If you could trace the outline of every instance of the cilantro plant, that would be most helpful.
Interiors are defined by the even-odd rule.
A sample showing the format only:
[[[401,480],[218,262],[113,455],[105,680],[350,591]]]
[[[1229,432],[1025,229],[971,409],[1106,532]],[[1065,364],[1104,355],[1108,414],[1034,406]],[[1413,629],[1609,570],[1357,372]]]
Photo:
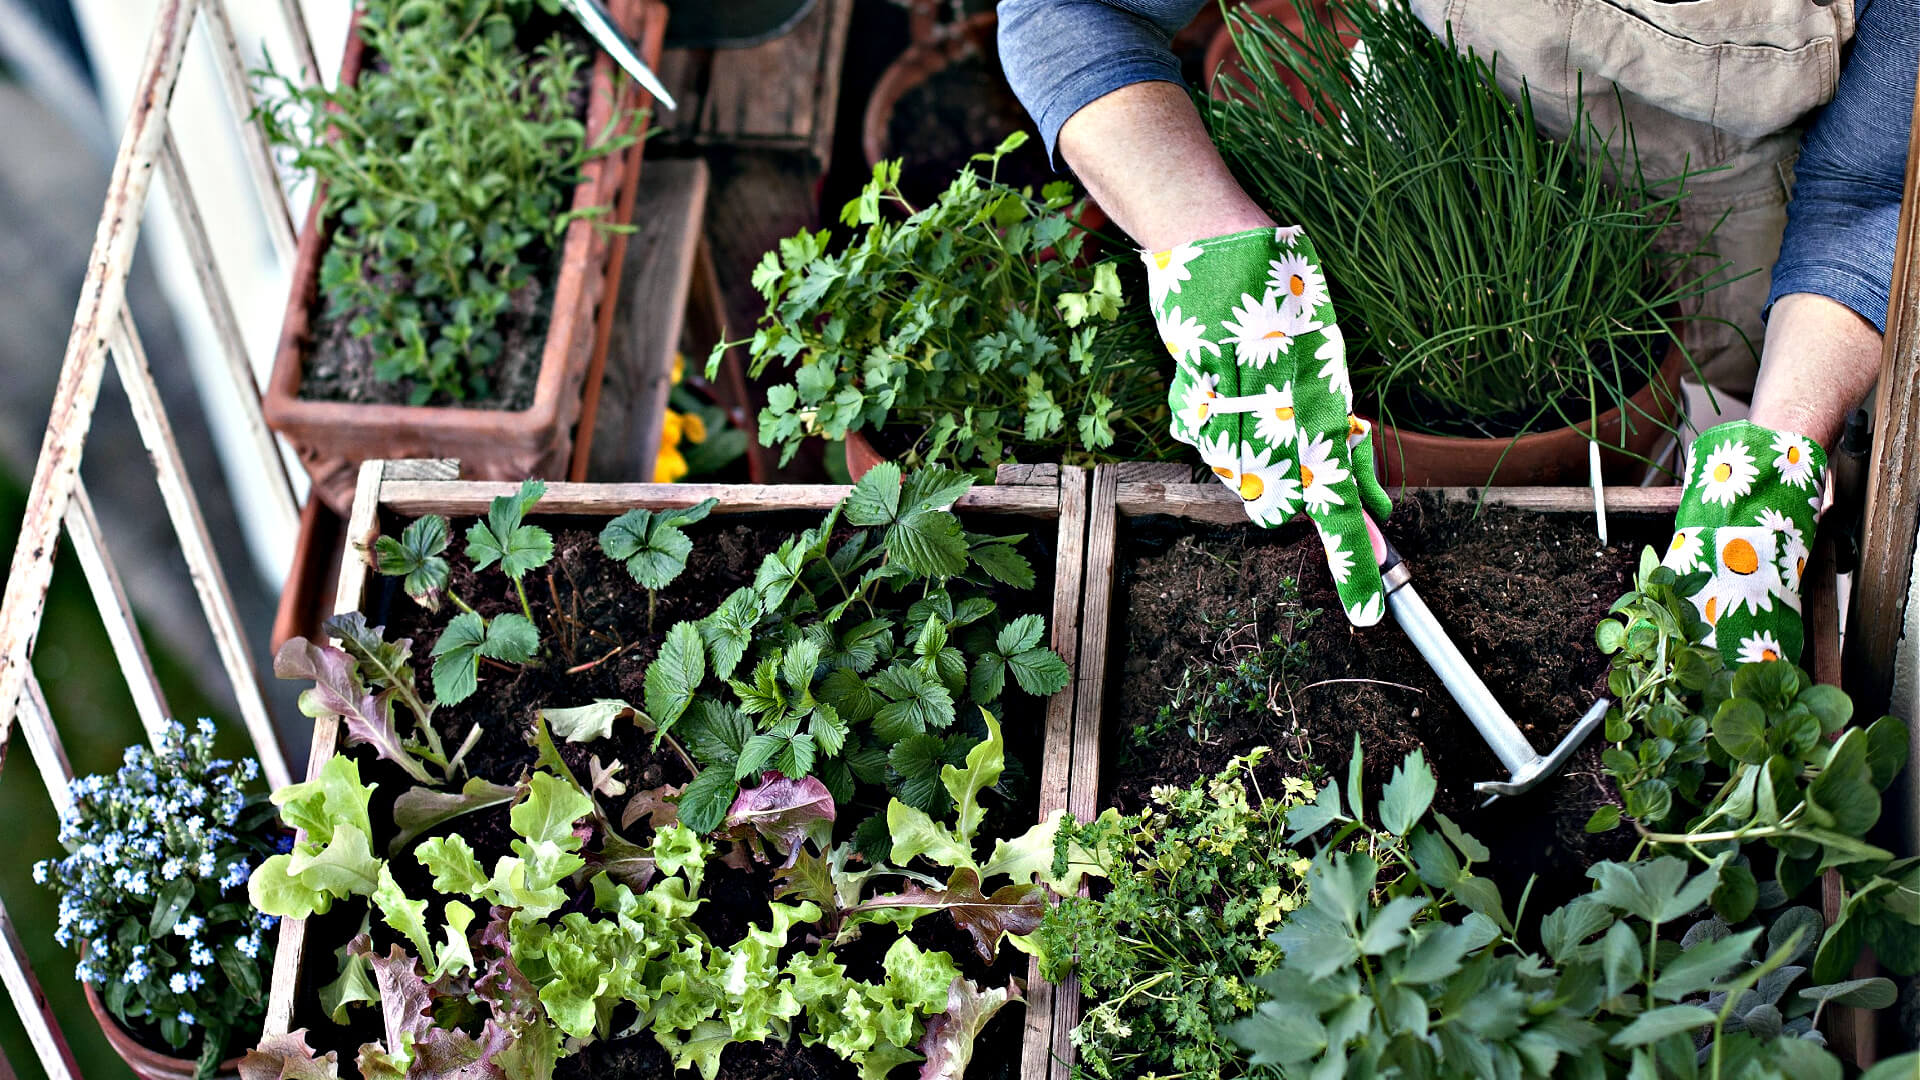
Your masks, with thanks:
[[[587,160],[631,146],[633,136],[612,134],[590,143],[578,104],[592,53],[560,34],[535,45],[523,41],[523,28],[536,11],[559,16],[562,0],[460,0],[443,4],[378,0],[364,4],[357,26],[369,55],[355,85],[329,89],[266,69],[260,115],[271,140],[325,185],[324,217],[334,228],[318,276],[325,317],[347,322],[354,336],[371,341],[375,377],[408,384],[413,404],[489,396],[488,371],[503,351],[502,324],[551,302],[553,248],[574,218],[604,213],[607,208],[571,209],[579,169]]]
[[[702,832],[717,828],[743,783],[769,770],[790,778],[817,776],[840,805],[852,803],[858,783],[877,785],[927,813],[943,812],[951,803],[940,781],[943,766],[959,764],[986,733],[973,717],[1004,700],[1009,687],[1040,697],[1063,689],[1069,674],[1063,661],[1043,644],[1046,623],[1037,613],[1007,618],[990,595],[994,585],[1030,589],[1036,578],[1015,537],[971,533],[950,509],[972,484],[965,475],[934,467],[905,475],[888,463],[874,468],[818,526],[791,537],[762,562],[751,585],[737,589],[704,619],[672,626],[644,681],[649,722],[680,737],[702,770],[681,796],[680,819]],[[883,855],[885,818],[875,813],[861,829],[866,851]],[[834,537],[843,520],[853,531],[836,544]]]
[[[418,602],[435,611],[443,595],[461,610],[447,625],[433,646],[432,679],[436,696],[442,704],[456,704],[476,691],[481,660],[517,665],[531,663],[540,652],[540,637],[525,590],[524,575],[549,563],[554,546],[549,531],[523,520],[545,492],[543,481],[528,479],[514,494],[492,498],[488,514],[468,527],[465,552],[476,572],[495,566],[511,581],[521,610],[485,618],[448,586],[450,571],[445,555],[451,528],[444,516],[428,515],[409,524],[398,538],[383,535],[375,540],[374,565],[379,574],[402,577],[402,587]]]
[[[1608,716],[1604,766],[1615,779],[1642,850],[1669,851],[1702,861],[1739,855],[1723,872],[1729,886],[1715,901],[1715,910],[1730,921],[1745,918],[1762,883],[1795,898],[1827,870],[1838,870],[1845,899],[1841,918],[1825,931],[1813,964],[1815,976],[1828,983],[1844,977],[1863,944],[1871,945],[1886,968],[1904,975],[1920,970],[1920,859],[1896,857],[1867,840],[1882,811],[1881,796],[1907,762],[1908,732],[1893,716],[1856,726],[1851,701],[1837,688],[1815,684],[1788,662],[1746,664],[1729,671],[1716,650],[1702,644],[1709,629],[1687,598],[1705,584],[1704,572],[1679,576],[1647,551],[1636,584],[1595,632],[1600,648],[1614,657],[1609,685],[1620,703]],[[1604,806],[1587,827],[1604,832],[1622,824],[1621,809]]]
[[[1156,790],[1153,805],[1139,815],[1118,817],[1112,812],[1086,825],[1067,820],[1056,840],[1063,861],[1076,846],[1090,853],[1109,884],[1097,899],[1068,895],[1046,913],[1037,938],[1048,963],[1042,973],[1055,982],[1076,971],[1091,1003],[1073,1037],[1080,1067],[1089,1075],[1107,1080],[1149,1075],[1231,1076],[1244,1055],[1218,1030],[1251,1010],[1258,997],[1248,981],[1275,968],[1282,954],[1266,935],[1303,902],[1308,861],[1287,842],[1287,815],[1314,794],[1308,784],[1290,777],[1272,799],[1249,799],[1253,770],[1266,750],[1230,762],[1219,774],[1182,789]]]
[[[903,216],[898,161],[879,164],[861,195],[846,205],[840,220],[858,230],[845,246],[831,251],[829,231],[801,232],[767,253],[750,279],[769,304],[749,344],[753,376],[775,367],[789,372],[793,382],[771,384],[758,427],[763,444],[782,447],[784,464],[808,435],[831,439],[890,426],[913,438],[902,463],[985,468],[1019,457],[1074,461],[1179,457],[1179,447],[1167,434],[1164,377],[1165,355],[1143,304],[1124,296],[1117,261],[1082,259],[1085,236],[1075,225],[1069,184],[1049,184],[1039,198],[993,182],[997,162],[1026,139],[1018,132],[988,155],[984,180],[970,165],[929,208]],[[737,342],[717,345],[707,368],[711,378],[725,349]]]

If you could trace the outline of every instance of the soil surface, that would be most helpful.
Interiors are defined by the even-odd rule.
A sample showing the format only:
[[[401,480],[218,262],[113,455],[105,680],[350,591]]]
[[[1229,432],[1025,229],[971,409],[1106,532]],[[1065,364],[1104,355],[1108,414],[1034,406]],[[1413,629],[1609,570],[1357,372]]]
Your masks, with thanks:
[[[526,285],[512,294],[507,308],[493,324],[501,345],[495,360],[467,381],[468,396],[458,400],[439,392],[424,403],[433,406],[523,411],[533,406],[563,254],[563,247],[537,242],[525,252],[526,263],[539,268]],[[359,307],[336,311],[326,301],[324,289],[317,289],[310,308],[311,347],[305,353],[297,396],[304,400],[403,405],[413,404],[414,380],[387,381],[374,375],[374,343],[351,332],[352,322],[369,311]],[[567,52],[584,57],[571,98],[577,116],[585,123],[596,48],[574,22],[535,15],[521,35],[527,50],[558,35]],[[409,292],[412,282],[402,276],[375,274],[365,261],[361,270],[377,287],[396,293]],[[564,183],[560,209],[571,209],[573,183]],[[366,63],[377,70],[386,67],[383,61],[370,55]]]
[[[1103,781],[1109,803],[1130,812],[1141,808],[1154,784],[1187,785],[1258,745],[1274,748],[1256,776],[1272,792],[1286,774],[1345,781],[1356,733],[1364,748],[1369,802],[1407,753],[1420,748],[1440,781],[1435,805],[1504,856],[1492,870],[1511,905],[1530,872],[1541,875],[1534,895],[1584,892],[1584,867],[1624,853],[1611,850],[1619,832],[1591,838],[1582,828],[1593,810],[1614,798],[1599,766],[1601,740],[1585,745],[1552,782],[1481,811],[1472,783],[1505,777],[1505,771],[1392,618],[1358,631],[1344,619],[1316,532],[1303,521],[1271,531],[1148,518],[1122,525],[1109,713]],[[1421,496],[1399,501],[1386,530],[1413,571],[1413,585],[1537,750],[1548,751],[1605,691],[1607,663],[1593,642],[1594,626],[1630,584],[1642,546],[1666,539],[1665,522],[1612,519],[1613,546],[1600,547],[1589,516],[1533,514]],[[1188,668],[1219,674],[1277,633],[1307,645],[1303,670],[1278,682],[1269,707],[1236,710],[1195,738],[1183,723],[1155,723]],[[1298,581],[1299,609],[1320,609],[1311,621],[1283,618],[1275,601],[1283,578]]]
[[[902,95],[896,103],[888,124],[886,154],[903,160],[901,187],[911,205],[922,208],[934,201],[975,154],[990,151],[1015,130],[1027,131],[1030,141],[1001,160],[995,178],[1012,187],[1032,186],[1036,194],[1043,185],[1065,176],[1055,174],[1025,110],[1006,83],[995,51],[988,45],[940,69]],[[985,163],[974,163],[983,173]]]
[[[524,580],[550,661],[544,668],[510,669],[482,664],[479,691],[461,703],[436,709],[435,723],[448,747],[457,746],[477,721],[484,731],[465,761],[470,774],[512,784],[532,768],[538,755],[526,738],[537,709],[584,704],[600,697],[642,701],[646,668],[673,623],[704,616],[734,589],[750,583],[760,562],[791,534],[819,522],[818,514],[765,514],[711,519],[686,528],[695,542],[684,573],[655,596],[650,620],[647,592],[597,547],[602,519],[540,518],[554,538],[554,558]],[[361,1043],[383,1037],[376,1011],[359,1008],[345,1027],[334,1024],[319,1010],[317,992],[338,971],[328,953],[358,932],[363,904],[342,904],[310,921],[309,977],[304,980],[295,1025],[309,1027],[312,1045],[339,1050],[347,1071]],[[651,751],[652,737],[633,724],[616,722],[611,737],[582,745],[560,742],[557,748],[576,777],[587,783],[592,759],[620,762],[628,794],[599,802],[617,825],[628,800],[641,791],[684,784],[693,772],[670,745]],[[706,902],[692,919],[719,946],[731,945],[767,918],[774,884],[770,866],[737,853],[731,861],[710,860],[701,893]],[[853,1080],[858,1072],[825,1047],[803,1047],[794,1043],[733,1046],[724,1053],[720,1076],[726,1080]],[[369,581],[368,621],[387,626],[387,639],[412,638],[416,679],[430,688],[430,646],[455,610],[449,603],[436,613],[419,608],[388,578]],[[676,1075],[650,1033],[592,1044],[559,1064],[558,1077],[665,1078]],[[974,954],[969,940],[942,915],[920,919],[907,934],[921,946],[950,952],[966,976],[984,987],[1026,975],[1026,957],[1010,948],[990,967]],[[1021,1008],[1006,1008],[985,1030],[968,1077],[1011,1080],[1019,1075]],[[505,806],[456,818],[421,838],[459,832],[484,866],[510,853],[511,831]],[[454,558],[449,587],[476,610],[489,617],[520,608],[510,582],[495,569],[476,574],[465,558]],[[393,838],[392,799],[412,785],[401,770],[354,746],[364,780],[378,785],[371,809],[377,849]],[[1038,760],[1041,702],[1016,693],[1009,696],[1006,723],[1010,776],[1002,785],[1020,787],[1017,760]],[[885,950],[899,935],[891,927],[873,927],[834,953],[855,978],[878,979]],[[1050,614],[1052,553],[1049,537],[1032,536],[1021,545],[1036,569],[1036,587],[999,599]],[[389,863],[396,879],[411,898],[437,898],[426,870],[404,853]],[[1032,794],[994,807],[984,831],[1024,828],[1035,813]],[[620,833],[640,845],[653,835],[650,820],[642,816]],[[377,918],[370,930],[380,951],[397,939]],[[591,908],[591,891],[583,889],[562,912]],[[863,808],[837,822],[837,837],[869,812]],[[971,521],[969,526],[1007,533],[991,521]],[[794,949],[812,946],[796,931]],[[615,1016],[615,1031],[632,1019]]]

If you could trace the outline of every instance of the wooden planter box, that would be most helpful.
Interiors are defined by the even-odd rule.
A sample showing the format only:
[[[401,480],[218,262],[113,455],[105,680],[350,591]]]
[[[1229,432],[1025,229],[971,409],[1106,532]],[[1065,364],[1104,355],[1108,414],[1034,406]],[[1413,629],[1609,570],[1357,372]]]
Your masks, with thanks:
[[[332,227],[320,217],[326,189],[316,192],[299,244],[287,311],[263,406],[267,423],[290,440],[326,502],[343,515],[350,509],[358,464],[374,458],[446,457],[461,460],[475,479],[565,476],[584,399],[596,397],[612,320],[596,316],[603,299],[616,296],[626,236],[606,230],[606,222],[625,223],[640,170],[642,143],[585,164],[571,207],[613,206],[611,215],[575,220],[563,234],[560,271],[551,286],[552,308],[533,404],[524,411],[303,400],[298,393],[317,315],[319,270]],[[603,138],[618,109],[629,116],[629,131],[644,127],[645,119],[634,114],[651,100],[599,50],[591,70],[587,124],[590,139]],[[648,62],[658,62],[667,9],[657,0],[618,0],[611,6]],[[349,36],[340,79],[350,85],[366,60],[363,40],[355,32]]]
[[[1123,463],[1095,468],[1086,509],[1088,520],[1078,655],[1074,660],[1078,686],[1069,741],[1071,754],[1065,806],[1078,820],[1090,820],[1101,811],[1101,773],[1108,683],[1124,638],[1109,635],[1114,624],[1123,617],[1117,577],[1120,520],[1159,514],[1207,525],[1242,525],[1251,530],[1238,497],[1210,478],[1193,483],[1193,468],[1180,464]],[[1037,995],[1029,1011],[1024,1061],[1049,1061],[1047,1072],[1029,1070],[1027,1076],[1069,1080],[1075,1053],[1069,1037],[1083,1013],[1077,978],[1071,976],[1057,987],[1050,987],[1052,1012],[1044,1011]],[[1830,544],[1818,543],[1806,578],[1804,612],[1810,631],[1803,664],[1821,683],[1838,681],[1837,601]],[[1585,487],[1410,488],[1408,493],[1437,492],[1447,500],[1475,501],[1550,514],[1593,514],[1593,492]],[[1679,502],[1680,488],[1606,488],[1609,519],[1670,523]],[[1828,1032],[1836,1047],[1860,1063],[1872,1061],[1872,1018],[1855,1010],[1837,1010]],[[1830,874],[1825,887],[1826,918],[1838,917],[1839,882]],[[1478,738],[1469,730],[1463,730],[1462,739]]]
[[[1038,774],[1039,817],[1066,806],[1073,716],[1080,679],[1074,662],[1081,643],[1080,620],[1088,476],[1084,469],[1047,467],[1005,469],[995,486],[977,486],[955,505],[963,515],[991,515],[1031,521],[1029,532],[1050,532],[1056,536],[1055,588],[1050,611],[1050,645],[1064,659],[1072,676],[1066,688],[1047,701]],[[362,610],[371,593],[370,550],[376,538],[423,514],[438,513],[457,519],[484,516],[492,498],[517,491],[517,483],[460,481],[460,464],[449,460],[373,461],[360,467],[333,606],[336,614]],[[689,506],[711,497],[720,500],[712,515],[828,510],[851,490],[836,485],[749,485],[552,483],[531,519],[561,516],[611,518],[633,508],[662,509]],[[267,1035],[289,1032],[303,985],[308,946],[307,919],[282,919],[264,1028]],[[315,723],[306,774],[309,780],[340,750],[340,724]],[[1055,996],[1031,964],[1027,1008],[1051,1016]]]

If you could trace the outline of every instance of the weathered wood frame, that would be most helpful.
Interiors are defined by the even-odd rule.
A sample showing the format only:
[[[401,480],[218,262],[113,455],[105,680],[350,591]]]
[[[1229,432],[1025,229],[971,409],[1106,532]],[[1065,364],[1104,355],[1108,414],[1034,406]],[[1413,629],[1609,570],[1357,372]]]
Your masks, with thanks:
[[[1013,516],[1054,522],[1057,536],[1050,642],[1076,677],[1047,703],[1039,786],[1039,816],[1067,806],[1074,704],[1081,684],[1074,662],[1080,650],[1087,474],[1082,468],[1006,467],[992,486],[977,486],[954,507],[962,513]],[[361,467],[336,592],[336,614],[363,609],[370,570],[368,554],[383,522],[435,513],[456,517],[483,516],[494,497],[511,493],[518,485],[496,482],[459,481],[457,464],[449,461],[369,461]],[[550,483],[535,515],[613,516],[633,508],[661,509],[688,506],[708,498],[719,499],[714,515],[785,511],[825,511],[842,499],[851,488],[833,485],[588,484]],[[265,1028],[267,1035],[289,1031],[303,970],[307,933],[306,920],[281,920]],[[340,750],[338,723],[315,723],[307,774],[311,777]],[[1057,995],[1038,978],[1037,965],[1030,965],[1028,1014],[1051,1017]]]
[[[160,0],[110,178],[0,608],[0,766],[16,721],[57,808],[64,809],[70,769],[53,716],[31,670],[31,658],[62,537],[74,546],[142,724],[151,739],[163,731],[167,705],[147,658],[107,541],[96,523],[79,472],[108,360],[117,368],[220,658],[267,779],[277,786],[291,775],[274,733],[252,656],[180,454],[126,302],[126,286],[157,173],[163,182],[213,326],[247,433],[266,473],[268,505],[251,508],[291,524],[298,514],[279,445],[265,426],[257,383],[207,228],[171,130],[170,107],[189,42],[202,17],[212,39],[211,53],[241,137],[248,172],[277,248],[292,248],[290,203],[252,108],[246,69],[225,0]],[[58,1018],[47,1005],[13,922],[0,902],[0,975],[43,1069],[54,1080],[69,1080],[79,1073]],[[307,81],[317,79],[318,67],[301,0],[279,0],[277,6]]]
[[[1094,469],[1089,502],[1077,667],[1078,684],[1070,741],[1073,750],[1065,805],[1075,817],[1086,821],[1098,814],[1106,686],[1113,643],[1107,637],[1117,598],[1117,548],[1121,519],[1161,514],[1207,524],[1248,526],[1240,499],[1215,481],[1191,482],[1192,469],[1185,465],[1123,463]],[[1820,544],[1807,580],[1807,614],[1814,631],[1806,662],[1823,682],[1837,679],[1837,611],[1829,545]],[[1028,1031],[1028,1062],[1043,1047],[1049,1056],[1048,1080],[1069,1080],[1074,1053],[1069,1035],[1080,1019],[1082,1002],[1076,978],[1070,977],[1054,989],[1051,1017],[1031,1016]],[[1426,488],[1451,501],[1474,502],[1547,513],[1593,515],[1595,495],[1587,487],[1503,488]],[[1605,488],[1608,515],[1628,515],[1670,522],[1679,502],[1680,488]],[[1833,1029],[1859,1059],[1871,1060],[1870,1025],[1844,1014],[1836,1018]],[[1830,886],[1829,906],[1839,898]]]

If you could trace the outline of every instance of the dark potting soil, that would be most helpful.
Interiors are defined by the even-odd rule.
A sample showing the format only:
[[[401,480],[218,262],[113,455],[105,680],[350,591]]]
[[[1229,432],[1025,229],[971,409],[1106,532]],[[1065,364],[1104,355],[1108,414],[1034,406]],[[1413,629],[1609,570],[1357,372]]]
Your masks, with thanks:
[[[1151,517],[1123,525],[1103,784],[1109,803],[1131,813],[1144,805],[1153,785],[1188,785],[1258,745],[1274,748],[1255,774],[1269,794],[1287,774],[1345,781],[1356,733],[1363,747],[1369,804],[1405,754],[1419,747],[1439,780],[1435,805],[1502,855],[1491,869],[1511,903],[1530,873],[1541,876],[1534,895],[1556,903],[1584,890],[1584,867],[1617,854],[1622,832],[1591,837],[1582,828],[1596,807],[1616,800],[1599,764],[1603,741],[1591,739],[1552,781],[1482,811],[1472,783],[1506,776],[1502,767],[1393,619],[1356,631],[1343,616],[1316,532],[1303,521],[1272,531],[1249,527],[1209,527]],[[1629,589],[1642,546],[1666,539],[1667,522],[1612,518],[1612,546],[1600,547],[1590,516],[1537,514],[1418,496],[1399,501],[1386,530],[1413,570],[1413,585],[1537,750],[1548,751],[1606,690],[1607,662],[1593,642],[1594,628],[1617,597]],[[1302,609],[1321,611],[1300,636],[1309,650],[1304,670],[1273,693],[1270,709],[1236,709],[1196,739],[1183,723],[1153,727],[1186,670],[1214,672],[1236,664],[1251,643],[1292,631],[1276,614],[1279,581],[1297,580]],[[1128,733],[1153,730],[1142,747]]]
[[[818,523],[818,514],[767,514],[707,520],[686,529],[695,542],[684,572],[656,597],[649,627],[648,594],[597,547],[602,519],[542,518],[554,539],[553,560],[525,578],[529,601],[550,659],[545,667],[513,670],[482,664],[479,691],[457,705],[436,709],[436,726],[448,747],[457,746],[476,721],[484,732],[465,761],[469,774],[510,785],[532,768],[538,755],[526,738],[536,709],[584,704],[600,697],[642,701],[646,668],[673,623],[703,616],[734,589],[750,583],[762,559],[793,533]],[[622,811],[634,794],[691,780],[692,770],[671,746],[652,751],[652,737],[631,723],[616,723],[611,737],[582,745],[558,742],[557,750],[578,779],[588,783],[591,759],[620,762],[628,794],[599,802],[625,838],[644,845],[653,833],[648,817],[621,828]],[[338,1051],[349,1066],[362,1043],[383,1037],[377,1010],[351,1011],[348,1026],[334,1025],[319,1009],[317,991],[338,971],[329,952],[358,933],[362,905],[342,905],[310,921],[309,977],[304,979],[295,1026],[307,1026],[314,1046]],[[730,945],[767,920],[774,884],[769,865],[742,858],[709,861],[695,922],[717,946]],[[852,1079],[858,1073],[827,1049],[796,1042],[729,1047],[720,1074],[726,1080],[772,1080],[777,1077]],[[426,612],[401,593],[392,579],[374,577],[369,584],[368,621],[387,626],[387,639],[412,638],[416,679],[430,688],[430,646],[455,609]],[[669,1060],[650,1033],[594,1044],[560,1064],[559,1077],[670,1077]],[[942,915],[921,919],[908,933],[920,945],[952,953],[965,975],[985,987],[1025,973],[1025,958],[1010,948],[990,967],[973,954],[969,940]],[[1009,1080],[1019,1075],[1019,1008],[1007,1008],[986,1031],[969,1077]],[[459,832],[484,866],[509,853],[513,838],[506,807],[460,816],[421,837]],[[520,609],[511,585],[496,569],[476,574],[466,559],[454,559],[449,587],[486,617]],[[353,746],[364,781],[378,785],[370,810],[378,849],[393,837],[392,800],[412,785],[399,769]],[[1038,759],[1042,703],[1010,694],[1005,725],[1011,776],[1020,776],[1016,761]],[[854,978],[879,979],[884,951],[898,936],[892,928],[874,927],[835,953]],[[1050,537],[1035,535],[1022,544],[1039,577],[1033,590],[995,598],[1050,612],[1052,552]],[[436,898],[428,872],[405,852],[389,861],[394,877],[411,898]],[[992,808],[986,829],[1004,831],[1033,820],[1036,805],[1030,791]],[[400,939],[376,918],[369,928],[377,952]],[[590,908],[591,890],[582,890],[563,911]],[[839,821],[839,835],[873,808],[863,807]]]
[[[538,268],[526,285],[512,293],[507,307],[491,328],[501,342],[496,358],[479,373],[478,387],[469,379],[468,396],[457,400],[442,392],[424,402],[432,406],[522,411],[533,405],[543,359],[554,294],[561,268],[563,247],[540,242],[525,251],[526,262]],[[324,289],[317,289],[310,308],[311,345],[304,355],[297,396],[303,400],[402,405],[413,404],[414,380],[385,381],[374,373],[374,342],[351,331],[355,319],[373,312],[359,307],[336,311],[327,302]],[[596,48],[575,23],[535,12],[520,34],[527,51],[557,36],[568,54],[584,58],[570,100],[576,115],[585,123]],[[411,291],[411,279],[372,272],[370,262],[363,262],[361,271],[377,289],[403,295]],[[386,62],[369,54],[366,66],[384,71]],[[571,209],[571,194],[562,196],[561,209]],[[570,193],[575,184],[565,183],[559,186]],[[338,222],[329,222],[329,229],[343,228]]]
[[[1001,160],[995,178],[1012,187],[1032,186],[1036,194],[1043,185],[1065,177],[1054,174],[1026,112],[1003,77],[996,51],[989,44],[941,68],[898,98],[888,123],[887,155],[903,159],[901,187],[909,202],[918,208],[931,204],[975,154],[991,151],[1008,135],[1017,130],[1028,131],[1030,141]],[[974,163],[975,168],[984,172],[984,163]]]

